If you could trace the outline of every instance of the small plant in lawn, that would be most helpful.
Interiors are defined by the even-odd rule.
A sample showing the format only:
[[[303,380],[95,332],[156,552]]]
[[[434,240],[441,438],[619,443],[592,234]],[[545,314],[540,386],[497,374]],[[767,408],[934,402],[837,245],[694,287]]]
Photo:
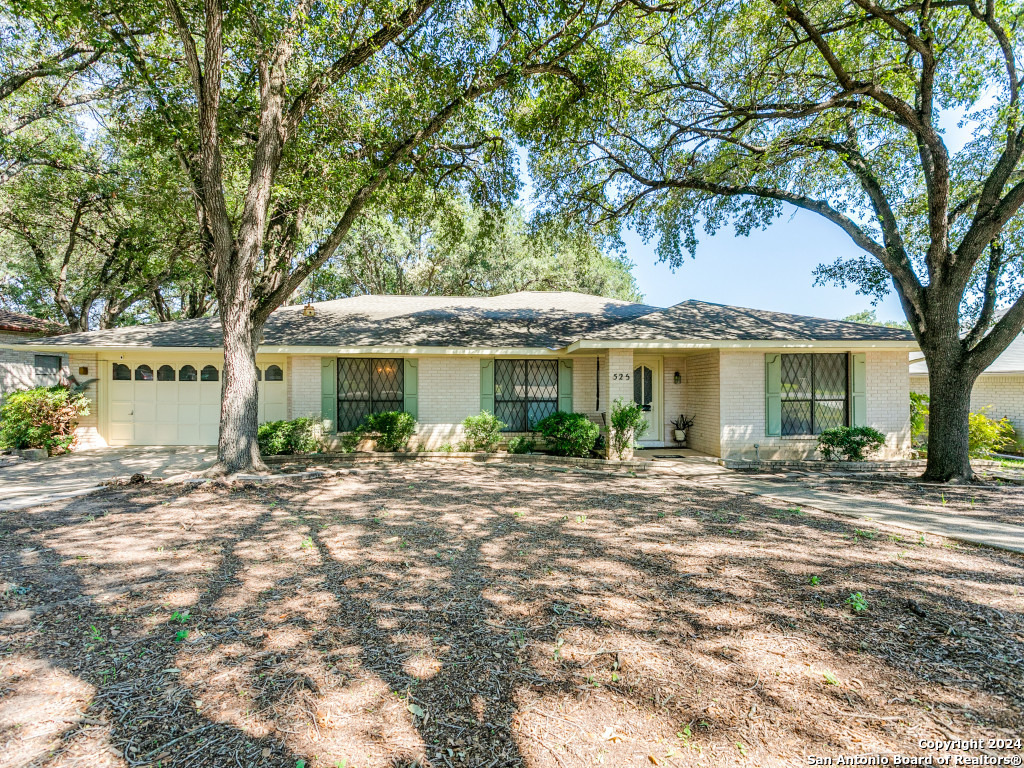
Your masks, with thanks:
[[[557,411],[536,423],[535,428],[545,439],[548,447],[556,456],[588,457],[601,430],[583,414]]]
[[[813,586],[816,586],[820,584],[820,577],[816,575],[813,575],[808,578],[808,583]]]
[[[186,640],[189,636],[189,632],[187,629],[183,629],[176,632],[174,640],[176,642],[182,642]]]
[[[462,425],[466,436],[460,446],[462,450],[477,452],[493,452],[500,442],[501,432],[507,425],[492,414],[486,411],[482,411],[477,416],[470,416],[463,420]]]
[[[832,672],[826,671],[822,673],[823,675],[826,685],[834,685],[839,686],[839,680]]]
[[[95,625],[90,625],[89,639],[93,645],[98,645],[103,643],[103,637],[101,633]]]
[[[578,523],[585,523],[587,519],[587,515],[583,514],[576,516],[575,521]]]
[[[868,454],[876,450],[885,443],[885,436],[874,428],[865,426],[855,427],[840,426],[823,431],[818,437],[819,449],[826,461],[844,460],[849,461],[864,461]]]
[[[189,611],[180,612],[176,610],[172,613],[171,620],[173,623],[184,624],[188,622],[191,617]]]
[[[521,455],[531,453],[535,450],[536,444],[533,438],[528,436],[515,436],[510,439],[508,443],[508,453],[513,454]]]
[[[314,544],[311,536],[307,536],[303,538],[300,547],[303,549],[309,549],[313,548]]]
[[[854,613],[861,613],[868,610],[868,603],[861,591],[850,594],[845,603],[850,606]]]

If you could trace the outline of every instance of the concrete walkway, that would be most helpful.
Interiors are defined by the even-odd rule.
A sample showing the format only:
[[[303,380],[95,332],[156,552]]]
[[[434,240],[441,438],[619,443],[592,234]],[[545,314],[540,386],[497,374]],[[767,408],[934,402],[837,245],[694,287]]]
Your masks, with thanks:
[[[117,477],[128,477],[135,473],[160,477],[200,470],[212,464],[216,457],[216,449],[209,447],[147,447],[143,448],[116,448],[89,450],[36,461],[26,461],[0,468],[0,512],[22,508],[93,492],[105,482]]]
[[[876,500],[852,494],[843,494],[806,488],[799,479],[773,482],[727,471],[723,473],[709,474],[701,478],[703,484],[729,491],[761,496],[796,506],[809,507],[855,518],[873,521],[922,533],[931,534],[970,543],[1024,553],[1024,526],[1010,524],[959,515],[948,512],[931,512],[895,503]]]

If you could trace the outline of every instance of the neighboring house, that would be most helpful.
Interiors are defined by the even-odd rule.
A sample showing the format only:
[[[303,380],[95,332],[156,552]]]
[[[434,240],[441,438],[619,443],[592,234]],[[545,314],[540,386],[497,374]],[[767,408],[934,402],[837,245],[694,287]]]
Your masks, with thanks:
[[[37,386],[58,384],[67,371],[67,355],[57,351],[38,351],[18,349],[15,345],[58,333],[62,329],[59,324],[26,315],[0,309],[0,401],[8,393]]]
[[[266,323],[258,354],[260,421],[307,416],[325,419],[332,435],[352,429],[368,412],[403,409],[412,413],[421,425],[414,441],[429,448],[460,441],[462,419],[487,409],[509,424],[509,434],[526,430],[539,418],[558,409],[581,412],[605,426],[615,399],[634,400],[645,407],[651,427],[643,444],[672,447],[670,420],[685,412],[697,420],[688,434],[689,446],[711,455],[739,458],[804,458],[816,452],[815,434],[830,426],[869,424],[886,434],[885,456],[902,456],[909,446],[909,381],[906,355],[917,346],[909,333],[896,329],[689,301],[663,308],[574,293],[525,292],[493,297],[365,296],[277,310]],[[84,445],[215,444],[217,437],[223,359],[219,320],[202,319],[71,334],[37,341],[36,349],[70,354],[70,367],[100,377],[94,407],[81,439]]]
[[[996,419],[1008,418],[1019,436],[1024,436],[1024,333],[1016,338],[992,364],[977,377],[971,393],[971,411],[975,412],[987,407],[989,416]],[[910,372],[911,390],[925,394],[929,393],[928,368],[920,353],[911,353]]]

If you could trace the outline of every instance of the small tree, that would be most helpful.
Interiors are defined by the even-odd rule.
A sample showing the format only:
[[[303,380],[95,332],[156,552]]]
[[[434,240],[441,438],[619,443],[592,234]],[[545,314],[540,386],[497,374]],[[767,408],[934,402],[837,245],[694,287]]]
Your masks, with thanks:
[[[632,457],[633,449],[636,442],[647,430],[649,426],[640,405],[631,400],[627,402],[620,398],[615,400],[611,414],[611,428],[609,438],[609,442],[611,450],[609,458],[616,459],[628,459]]]

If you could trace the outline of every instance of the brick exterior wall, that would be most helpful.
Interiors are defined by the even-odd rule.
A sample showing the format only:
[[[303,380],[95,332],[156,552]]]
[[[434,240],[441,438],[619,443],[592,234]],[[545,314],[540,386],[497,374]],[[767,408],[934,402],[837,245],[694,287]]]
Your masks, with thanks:
[[[598,383],[597,379],[598,357],[581,357],[573,359],[573,408],[574,412],[586,414],[591,421],[603,427],[602,412],[607,411],[607,390],[601,389],[601,401],[598,405]]]
[[[687,433],[687,446],[714,456],[720,456],[722,436],[720,382],[724,381],[721,370],[720,353],[716,350],[686,356],[683,374],[683,406],[680,411],[695,419],[695,424]]]
[[[1024,436],[1024,374],[982,374],[977,379],[972,390],[971,399],[971,411],[977,412],[986,407],[988,416],[995,419],[1008,418],[1019,436]],[[927,375],[911,376],[910,386],[912,391],[928,395],[929,387]]]
[[[760,459],[803,459],[816,457],[817,440],[812,437],[769,437],[765,435],[765,365],[763,352],[741,352],[723,351],[721,355],[721,381],[722,435],[720,456],[735,459],[755,459],[754,443],[759,444]],[[906,456],[910,441],[909,414],[909,375],[906,351],[867,351],[866,356],[866,399],[867,423],[887,436],[885,448],[873,457],[886,459]]]
[[[688,413],[684,394],[686,390],[685,383],[686,358],[677,356],[667,356],[663,359],[662,380],[663,406],[662,404],[663,433],[665,445],[674,447],[678,445],[673,438],[671,421],[678,418],[681,413]],[[676,384],[673,377],[676,372],[680,372],[681,382]]]
[[[428,449],[437,449],[446,441],[457,448],[463,433],[461,422],[468,416],[480,413],[480,357],[438,357],[419,357],[418,374],[418,412],[419,430],[414,440]]]
[[[286,379],[288,384],[287,403],[288,418],[313,417],[319,418],[321,414],[321,358],[317,356],[290,356],[287,361]]]

